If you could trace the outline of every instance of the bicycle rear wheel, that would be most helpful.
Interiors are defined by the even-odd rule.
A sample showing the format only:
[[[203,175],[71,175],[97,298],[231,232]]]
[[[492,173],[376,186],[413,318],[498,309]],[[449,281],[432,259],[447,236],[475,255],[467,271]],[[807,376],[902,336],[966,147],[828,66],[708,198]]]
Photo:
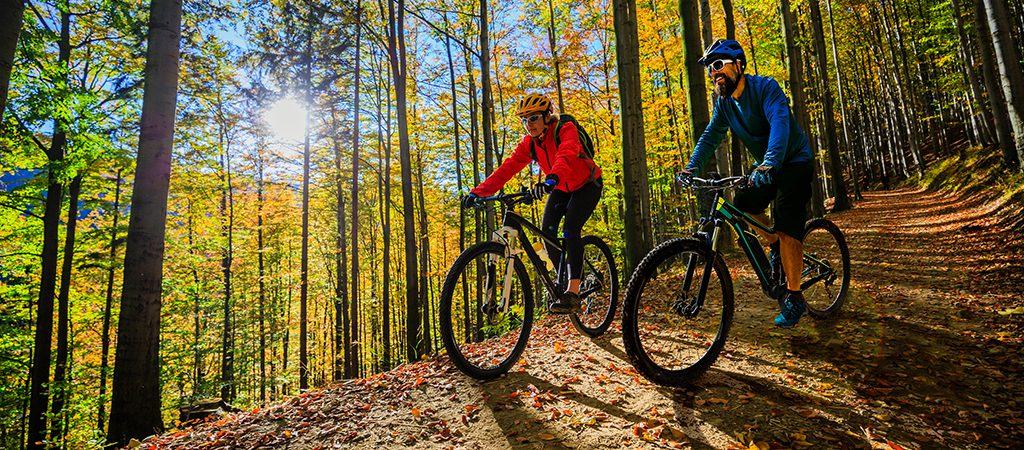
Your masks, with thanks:
[[[505,257],[506,247],[496,242],[482,242],[467,249],[458,257],[446,276],[440,297],[439,326],[446,351],[455,366],[468,375],[481,380],[493,379],[507,372],[517,361],[526,347],[533,321],[533,301],[529,279],[525,266],[517,257]]]
[[[637,370],[656,383],[668,386],[685,386],[704,373],[714,362],[724,347],[733,316],[733,294],[731,277],[723,259],[719,255],[708,265],[712,252],[706,244],[694,238],[681,238],[665,242],[646,255],[634,272],[627,286],[623,304],[623,337],[626,353]],[[701,284],[706,279],[707,287],[702,303],[698,298]]]
[[[806,222],[803,244],[804,252],[803,262],[804,266],[801,276],[801,288],[808,307],[808,314],[816,319],[829,318],[838,313],[847,295],[850,279],[850,255],[844,236],[838,227],[828,219],[818,218]]]
[[[576,329],[591,337],[596,337],[606,332],[613,321],[618,300],[618,272],[611,251],[607,244],[597,236],[584,236],[582,242],[584,259],[580,290],[582,301],[582,312],[572,314],[569,319]]]

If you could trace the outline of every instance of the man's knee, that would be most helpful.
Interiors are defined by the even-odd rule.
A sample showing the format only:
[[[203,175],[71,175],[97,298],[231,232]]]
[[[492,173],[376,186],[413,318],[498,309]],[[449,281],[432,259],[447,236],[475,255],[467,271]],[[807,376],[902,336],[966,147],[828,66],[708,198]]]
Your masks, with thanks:
[[[791,235],[781,231],[777,231],[776,233],[782,243],[800,243],[801,241],[795,237],[791,236]]]

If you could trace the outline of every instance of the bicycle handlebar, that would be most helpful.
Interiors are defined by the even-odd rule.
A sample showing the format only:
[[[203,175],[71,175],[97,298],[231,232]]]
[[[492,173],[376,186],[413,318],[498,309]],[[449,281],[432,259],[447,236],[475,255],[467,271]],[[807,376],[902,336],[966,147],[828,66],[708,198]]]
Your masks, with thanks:
[[[723,189],[743,189],[747,187],[748,176],[735,176],[717,179],[707,179],[679,174],[675,177],[680,186],[706,190]]]
[[[490,196],[477,198],[473,207],[482,209],[486,207],[486,203],[497,201],[501,202],[507,206],[511,207],[517,204],[528,204],[534,201],[533,195],[531,191],[524,186],[520,191],[520,192],[508,194],[497,194]]]

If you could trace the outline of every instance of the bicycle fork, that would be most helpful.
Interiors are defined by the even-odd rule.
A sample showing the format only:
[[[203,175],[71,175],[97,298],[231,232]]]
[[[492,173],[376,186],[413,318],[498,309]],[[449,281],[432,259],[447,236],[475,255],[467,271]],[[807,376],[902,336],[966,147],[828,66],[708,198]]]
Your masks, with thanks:
[[[507,314],[509,306],[512,286],[514,278],[514,255],[520,253],[509,248],[518,231],[507,227],[495,231],[495,239],[505,245],[506,251],[504,257],[504,267],[499,267],[501,255],[492,255],[488,257],[484,286],[485,298],[480,310],[488,316],[488,322],[493,322],[495,316],[499,314]],[[500,269],[503,274],[500,302],[495,302],[495,293],[497,285],[497,274]]]
[[[717,246],[722,223],[716,219],[712,234],[709,239],[706,232],[698,232],[703,243],[709,244],[707,247],[710,252],[703,263],[703,270],[696,296],[686,301],[687,294],[690,290],[694,277],[695,271],[700,264],[698,255],[693,254],[689,255],[682,289],[674,306],[676,312],[688,318],[693,318],[699,313],[704,303],[714,262],[717,256]]]

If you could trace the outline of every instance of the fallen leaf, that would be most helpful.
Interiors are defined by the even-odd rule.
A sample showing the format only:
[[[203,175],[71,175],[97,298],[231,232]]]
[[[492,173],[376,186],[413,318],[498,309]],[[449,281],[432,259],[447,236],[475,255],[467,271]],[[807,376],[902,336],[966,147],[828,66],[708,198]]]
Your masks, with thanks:
[[[540,438],[547,441],[554,440],[555,436],[551,434],[547,433],[541,433],[537,435]]]

